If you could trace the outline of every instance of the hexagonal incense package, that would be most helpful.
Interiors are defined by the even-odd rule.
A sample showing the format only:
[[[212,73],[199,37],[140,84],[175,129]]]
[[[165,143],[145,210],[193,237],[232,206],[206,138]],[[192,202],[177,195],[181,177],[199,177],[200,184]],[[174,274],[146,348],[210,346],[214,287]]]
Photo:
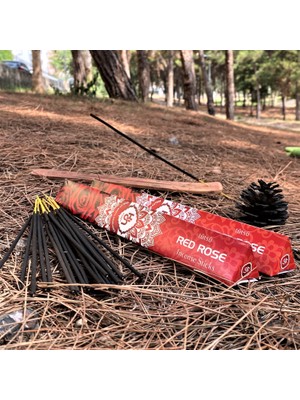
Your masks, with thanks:
[[[177,218],[186,220],[198,226],[231,236],[251,245],[258,270],[261,273],[269,276],[273,276],[291,271],[296,268],[290,239],[286,236],[276,232],[224,217],[184,205],[145,193],[128,192],[129,189],[120,185],[108,184],[94,180],[92,187],[98,188],[99,191],[107,194],[116,193],[121,197],[127,196],[126,198],[150,209],[169,214]]]
[[[175,261],[197,271],[212,277],[221,282],[230,285],[255,279],[259,276],[255,263],[251,245],[226,235],[190,222],[156,210],[151,210],[143,205],[113,195],[111,196],[87,185],[67,181],[56,196],[56,201],[62,206],[81,218],[87,220],[164,257]]]

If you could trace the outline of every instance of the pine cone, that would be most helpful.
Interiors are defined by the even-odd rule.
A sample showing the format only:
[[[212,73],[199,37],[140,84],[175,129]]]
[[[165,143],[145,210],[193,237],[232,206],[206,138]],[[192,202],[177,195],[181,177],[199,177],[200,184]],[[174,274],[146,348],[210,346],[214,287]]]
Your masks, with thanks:
[[[276,182],[267,183],[262,180],[258,180],[258,184],[254,182],[251,183],[248,188],[244,189],[241,193],[239,200],[236,204],[236,206],[241,213],[239,219],[242,221],[259,227],[271,225],[284,225],[288,217],[288,204],[285,200],[281,190]]]

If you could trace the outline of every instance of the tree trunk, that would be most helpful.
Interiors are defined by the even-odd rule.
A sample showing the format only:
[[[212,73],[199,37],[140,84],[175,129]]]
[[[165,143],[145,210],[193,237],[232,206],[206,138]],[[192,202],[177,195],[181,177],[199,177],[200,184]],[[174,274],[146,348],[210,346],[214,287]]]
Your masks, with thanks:
[[[90,50],[92,56],[94,61],[103,81],[108,94],[110,98],[118,98],[133,101],[137,101],[137,97],[133,86],[130,80],[117,55],[114,51],[110,50]]]
[[[176,98],[177,100],[177,104],[180,105],[181,103],[181,99],[183,91],[183,81],[182,74],[183,76],[182,68],[175,64],[174,67],[174,80],[175,84],[174,91],[174,99],[176,103]]]
[[[242,107],[245,108],[246,108],[246,92],[247,91],[243,90],[243,103]]]
[[[283,120],[287,119],[286,118],[286,98],[282,93],[282,112]]]
[[[92,64],[92,58],[90,52],[87,50],[82,50],[82,55],[84,63],[86,79],[88,83],[89,82],[93,79]]]
[[[230,120],[234,120],[234,94],[235,90],[234,85],[234,77],[233,62],[234,60],[233,55],[233,51],[231,50],[227,50],[226,52],[225,50],[226,62],[226,118]]]
[[[150,88],[151,86],[150,95],[150,101],[153,101],[153,96],[155,92],[157,82],[156,71],[156,67],[154,62],[152,61],[153,62],[149,62],[150,72]],[[148,60],[152,60],[154,57],[155,51],[151,50],[149,50],[147,55],[148,59]]]
[[[81,50],[71,50],[72,57],[73,61],[73,66],[74,88],[74,93],[77,94],[81,93],[86,85],[87,81],[85,64],[83,55]]]
[[[261,100],[260,91],[260,87],[257,75],[257,67],[255,63],[254,66],[255,75],[256,97],[256,118],[259,119],[260,119],[261,113]]]
[[[296,121],[300,121],[300,95],[299,90],[298,88],[296,95],[296,118],[295,116]]]
[[[225,93],[225,81],[224,74],[221,75],[220,90],[220,113],[224,112],[223,111],[223,101]]]
[[[143,50],[137,50],[138,71],[139,83],[139,97],[143,100],[141,101],[146,102],[149,100],[150,78],[150,68],[147,56],[147,51]]]
[[[296,113],[295,117],[296,121],[300,121],[300,92],[299,75],[298,78],[296,85]],[[298,49],[298,75],[300,72],[300,52]]]
[[[213,98],[213,94],[210,80],[207,74],[205,61],[204,52],[203,50],[199,50],[199,59],[205,88],[207,99],[207,106],[208,112],[209,114],[214,116],[215,115],[215,111]]]
[[[126,50],[119,50],[118,52],[120,60],[122,64],[124,69],[126,72],[128,77],[130,78],[130,66],[128,56],[128,51]]]
[[[202,83],[202,77],[201,68],[199,69],[198,80],[198,93],[197,91],[198,104],[199,106],[203,103],[201,103],[201,99]]]
[[[193,50],[180,50],[180,54],[182,63],[183,72],[183,76],[184,96],[186,109],[194,110],[198,110],[198,106],[195,100],[196,86],[195,72],[194,67],[193,54]]]
[[[171,107],[173,106],[174,94],[174,75],[173,58],[174,58],[172,49],[168,53],[168,58],[167,77],[167,85],[168,89],[167,96],[167,107]]]
[[[221,85],[220,92],[220,111],[222,114],[223,102],[223,89]]]
[[[259,119],[260,119],[261,113],[261,106],[260,91],[259,87],[257,84],[256,91],[257,102],[256,111],[256,118]]]
[[[41,51],[39,50],[32,50],[32,64],[33,68],[32,79],[32,88],[35,93],[41,94],[45,93],[45,90],[43,80],[41,62],[41,54],[40,56]]]

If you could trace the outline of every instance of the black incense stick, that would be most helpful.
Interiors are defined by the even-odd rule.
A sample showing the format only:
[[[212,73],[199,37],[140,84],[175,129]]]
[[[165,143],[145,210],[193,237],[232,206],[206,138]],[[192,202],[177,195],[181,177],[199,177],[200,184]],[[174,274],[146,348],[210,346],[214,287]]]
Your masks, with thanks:
[[[0,263],[0,267],[4,265],[29,224],[29,230],[22,262],[18,289],[24,288],[27,276],[29,276],[29,291],[31,295],[35,295],[37,288],[37,279],[39,278],[46,283],[52,283],[52,275],[48,245],[51,244],[58,261],[59,266],[64,277],[70,286],[70,291],[79,292],[77,284],[88,285],[92,283],[103,284],[122,284],[125,277],[113,259],[114,256],[139,277],[143,276],[131,264],[112,249],[85,226],[80,224],[79,220],[58,205],[52,197],[46,196],[46,199],[36,198],[33,213],[24,224]],[[48,284],[45,289],[50,290]]]
[[[91,113],[90,116],[102,123],[120,135],[136,145],[155,157],[159,159],[167,164],[193,179],[199,182],[199,179],[195,176],[172,163],[155,152],[148,148],[144,146],[124,133],[114,127],[102,119],[95,115]]]
[[[31,246],[31,253],[32,251],[31,260],[31,280],[30,289],[31,295],[34,295],[36,291],[36,283],[37,263],[37,257],[38,253],[37,242],[37,212],[38,211],[34,210],[33,217],[32,222],[33,220],[33,228]]]
[[[27,240],[25,251],[21,267],[20,280],[22,284],[23,287],[25,283],[25,278],[28,264],[29,260],[30,251],[31,247],[31,243],[33,231],[33,221],[31,217],[31,222],[30,229]]]
[[[75,283],[75,279],[72,273],[71,275],[70,272],[65,262],[65,259],[61,248],[55,232],[53,227],[46,213],[44,213],[47,224],[46,226],[46,230],[52,244],[60,265],[62,269],[66,279],[69,284],[73,284]],[[78,287],[76,286],[71,285],[69,290],[76,292],[78,291]]]
[[[29,217],[22,227],[14,241],[12,243],[9,249],[0,262],[0,270],[1,268],[7,260],[17,244],[21,237],[25,231],[30,222],[31,222],[32,216],[29,216]]]
[[[144,275],[137,270],[124,258],[111,248],[102,240],[89,229],[77,218],[73,215],[63,210],[70,218],[74,221],[85,231],[95,240],[105,248],[115,257],[120,261],[129,269],[136,275],[140,278],[143,278]]]
[[[70,231],[76,233],[78,239],[85,247],[89,249],[91,254],[98,260],[100,256],[101,261],[103,260],[104,265],[107,264],[109,268],[105,268],[110,276],[114,279],[115,278],[114,274],[116,274],[119,278],[123,280],[124,278],[120,271],[117,268],[100,250],[92,241],[88,239],[88,237],[82,234],[78,227],[73,221],[69,219],[67,213],[66,215],[60,207],[57,211],[58,215],[60,215],[67,225]],[[112,272],[114,273],[112,276]]]
[[[38,251],[39,259],[42,281],[45,282],[47,281],[47,273],[45,263],[45,258],[43,242],[42,233],[43,228],[42,225],[41,216],[39,212],[37,215],[37,233]]]
[[[46,275],[46,281],[49,283],[53,282],[52,281],[52,273],[50,265],[49,251],[48,250],[47,241],[44,226],[42,217],[42,215],[40,219],[41,229],[41,238],[43,249],[45,261]]]
[[[61,235],[56,227],[54,227],[55,230],[65,257],[68,262],[67,266],[74,277],[74,282],[79,282],[77,283],[83,284],[88,283],[88,279],[82,273],[82,269],[77,260],[72,249],[63,235]]]
[[[75,248],[74,250],[84,267],[82,270],[83,275],[85,270],[87,274],[91,276],[96,283],[102,282],[104,280],[103,279],[98,270],[94,266],[92,263],[88,263],[85,258],[78,249],[79,248]],[[70,229],[69,232],[75,241],[77,238],[75,231],[72,229]]]
[[[89,253],[95,260],[96,264],[100,265],[104,272],[104,276],[109,280],[107,281],[113,281],[113,283],[120,283],[123,277],[119,271],[116,268],[110,261],[105,259],[91,241],[89,241],[87,237],[83,236],[79,230],[80,229],[75,229],[67,223],[64,227],[70,231],[71,231],[76,235],[76,239],[81,246],[86,249]],[[65,219],[62,223],[66,223]],[[59,213],[60,209],[56,211]]]
[[[73,238],[65,228],[61,226],[61,225],[51,213],[49,213],[49,218],[53,223],[53,224],[57,226],[60,230],[76,248],[92,263],[93,263],[96,268],[103,274],[104,279],[106,274],[101,265],[99,265],[86,249],[79,243],[75,240]],[[106,278],[106,282],[102,282],[104,283],[109,283]],[[48,217],[47,213],[45,217]]]

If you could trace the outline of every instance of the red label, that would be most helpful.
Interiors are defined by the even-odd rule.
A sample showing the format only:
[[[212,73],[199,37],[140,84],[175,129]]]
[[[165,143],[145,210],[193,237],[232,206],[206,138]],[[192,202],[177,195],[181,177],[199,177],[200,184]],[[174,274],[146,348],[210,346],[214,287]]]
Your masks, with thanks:
[[[144,206],[151,210],[155,210],[189,222],[217,232],[231,236],[242,241],[250,244],[254,254],[258,270],[266,275],[273,276],[279,273],[283,270],[288,271],[296,268],[291,245],[289,238],[284,235],[226,218],[177,203],[144,193],[136,193],[132,191],[132,195],[131,199],[139,204]],[[128,194],[128,188],[125,188],[120,185],[113,185],[109,188],[102,186],[99,190],[103,191],[108,194],[112,194],[112,190],[119,190],[120,197],[123,197],[123,192],[125,189],[124,196]]]
[[[69,182],[60,190],[56,198],[57,202],[81,217],[95,223],[104,228],[165,257],[171,259],[201,272],[229,285],[237,283],[241,280],[253,279],[258,277],[258,272],[254,265],[254,259],[251,246],[243,242],[179,218],[158,211],[150,210],[143,205],[113,196],[109,196],[86,185]],[[188,219],[195,220],[195,214],[187,209]],[[177,210],[179,214],[183,211],[178,206]]]

